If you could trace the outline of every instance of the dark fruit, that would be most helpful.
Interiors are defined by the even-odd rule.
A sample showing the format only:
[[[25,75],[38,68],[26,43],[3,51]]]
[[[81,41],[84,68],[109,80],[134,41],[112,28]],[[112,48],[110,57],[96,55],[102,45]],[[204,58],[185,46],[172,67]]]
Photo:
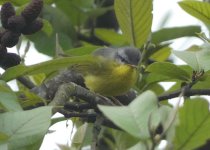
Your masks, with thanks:
[[[5,46],[1,45],[0,46],[0,59],[4,58],[7,53],[7,48]]]
[[[43,1],[41,0],[32,0],[30,4],[27,6],[26,7],[22,12],[21,14],[25,19],[27,23],[30,23],[34,21],[39,15],[42,9],[43,5]]]
[[[26,25],[26,23],[24,17],[20,16],[13,16],[9,18],[8,21],[8,28],[13,31],[20,32]]]
[[[7,2],[3,4],[1,10],[1,18],[2,26],[7,29],[8,29],[8,20],[10,17],[15,15],[15,11],[13,5],[11,3]]]
[[[5,30],[1,30],[0,33],[0,40],[1,38],[5,32]]]
[[[3,59],[3,60],[0,61],[0,65],[3,69],[7,69],[7,68],[15,66],[19,64],[20,64],[21,60],[20,56],[14,53],[7,53]]]
[[[22,31],[21,30],[22,34],[28,35],[33,34],[39,31],[39,29],[40,31],[43,26],[43,23],[41,19],[38,19],[36,20],[30,24],[28,24]]]
[[[8,47],[12,47],[16,45],[18,43],[19,37],[21,34],[20,33],[16,33],[8,30],[6,30],[2,36],[1,39],[1,44],[4,46]]]

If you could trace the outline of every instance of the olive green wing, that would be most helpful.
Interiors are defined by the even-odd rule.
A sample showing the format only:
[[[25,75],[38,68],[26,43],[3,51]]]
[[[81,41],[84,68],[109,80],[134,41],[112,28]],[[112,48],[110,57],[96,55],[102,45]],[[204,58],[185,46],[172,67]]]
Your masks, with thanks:
[[[85,62],[77,64],[75,64],[71,66],[71,69],[80,73],[84,75],[88,74],[97,75],[103,74],[103,75],[107,74],[108,75],[117,64],[113,61],[109,59],[105,59],[97,56],[95,56],[95,61],[89,62]]]

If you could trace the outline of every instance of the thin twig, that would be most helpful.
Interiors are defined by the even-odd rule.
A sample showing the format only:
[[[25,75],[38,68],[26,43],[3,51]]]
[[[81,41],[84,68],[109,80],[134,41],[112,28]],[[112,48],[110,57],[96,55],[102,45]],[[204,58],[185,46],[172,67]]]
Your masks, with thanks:
[[[30,80],[24,77],[18,77],[17,80],[29,89],[32,89],[36,87]]]
[[[101,130],[101,126],[103,122],[104,118],[102,115],[98,114],[97,115],[95,123],[94,121],[93,132],[93,137],[91,146],[91,150],[97,150],[98,148],[98,138]]]
[[[189,89],[185,91],[184,96],[190,97],[188,96],[203,95],[210,95],[210,89]],[[179,96],[182,90],[181,89],[173,92],[172,92],[160,95],[159,97],[158,95],[158,100],[160,101],[170,99],[175,98]]]
[[[174,122],[176,118],[179,108],[181,102],[181,98],[185,95],[185,88],[182,88],[182,90],[179,96],[178,102],[177,103],[175,107],[175,113],[174,111],[172,118],[171,116],[167,126],[165,128],[162,134],[161,133],[161,138],[159,139],[161,139],[165,136],[167,132]]]

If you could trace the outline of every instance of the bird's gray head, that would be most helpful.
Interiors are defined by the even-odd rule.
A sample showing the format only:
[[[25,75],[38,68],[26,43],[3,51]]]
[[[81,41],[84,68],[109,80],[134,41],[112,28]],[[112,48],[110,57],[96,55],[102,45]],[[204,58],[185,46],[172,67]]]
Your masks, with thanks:
[[[141,58],[139,49],[132,47],[121,47],[123,48],[118,48],[117,53],[116,51],[115,59],[121,63],[126,64],[134,65],[137,66]]]

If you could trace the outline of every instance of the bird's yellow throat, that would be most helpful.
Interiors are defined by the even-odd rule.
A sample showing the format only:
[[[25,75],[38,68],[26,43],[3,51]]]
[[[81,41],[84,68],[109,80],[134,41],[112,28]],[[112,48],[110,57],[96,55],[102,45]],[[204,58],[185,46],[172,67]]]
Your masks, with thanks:
[[[90,90],[105,96],[114,96],[121,95],[125,93],[135,84],[138,77],[137,70],[138,69],[130,65],[124,64],[116,64],[111,67],[111,68],[107,70],[103,73],[103,71],[99,74],[101,75],[95,74],[88,73],[90,74],[88,74],[84,77],[86,86],[90,89]]]

